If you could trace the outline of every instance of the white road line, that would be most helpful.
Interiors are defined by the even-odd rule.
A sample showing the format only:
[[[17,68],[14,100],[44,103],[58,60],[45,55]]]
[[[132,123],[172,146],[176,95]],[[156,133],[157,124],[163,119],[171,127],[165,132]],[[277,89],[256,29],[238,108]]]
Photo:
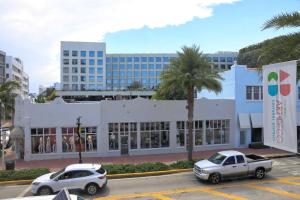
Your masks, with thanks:
[[[23,197],[26,193],[30,191],[31,187],[32,186],[28,186],[25,190],[21,191],[23,192],[19,194],[18,197]]]

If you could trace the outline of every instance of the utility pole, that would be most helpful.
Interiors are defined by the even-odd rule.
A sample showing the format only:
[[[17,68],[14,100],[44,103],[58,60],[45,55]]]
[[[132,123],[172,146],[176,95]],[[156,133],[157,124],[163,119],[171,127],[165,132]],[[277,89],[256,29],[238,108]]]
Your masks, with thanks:
[[[79,142],[78,140],[79,146],[79,163],[82,163],[82,158],[81,154],[82,150],[82,143],[80,133],[80,127],[81,123],[80,122],[81,117],[80,115],[77,119],[76,126],[77,124],[77,134],[78,138]]]

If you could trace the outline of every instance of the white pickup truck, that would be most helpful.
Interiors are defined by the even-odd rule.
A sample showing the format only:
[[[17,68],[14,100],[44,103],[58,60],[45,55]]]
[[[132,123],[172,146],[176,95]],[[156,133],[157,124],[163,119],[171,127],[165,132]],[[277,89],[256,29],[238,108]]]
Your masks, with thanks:
[[[229,151],[222,151],[215,154],[206,160],[202,160],[196,163],[195,164],[193,170],[195,175],[199,178],[203,180],[208,180],[212,183],[215,184],[219,183],[222,179],[232,178],[236,178],[250,176],[254,176],[259,179],[263,179],[267,172],[271,171],[272,167],[272,161],[264,157],[252,154],[250,155],[246,155],[240,152],[231,150]]]

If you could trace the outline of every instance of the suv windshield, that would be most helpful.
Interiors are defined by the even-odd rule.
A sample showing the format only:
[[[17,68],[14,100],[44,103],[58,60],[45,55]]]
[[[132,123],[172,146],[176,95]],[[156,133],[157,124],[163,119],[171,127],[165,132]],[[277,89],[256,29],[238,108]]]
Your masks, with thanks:
[[[226,157],[227,156],[222,155],[218,153],[215,154],[208,159],[208,161],[209,161],[215,164],[221,164]]]
[[[65,168],[63,168],[63,169],[57,172],[56,172],[50,176],[50,179],[53,179],[54,178],[65,171]]]

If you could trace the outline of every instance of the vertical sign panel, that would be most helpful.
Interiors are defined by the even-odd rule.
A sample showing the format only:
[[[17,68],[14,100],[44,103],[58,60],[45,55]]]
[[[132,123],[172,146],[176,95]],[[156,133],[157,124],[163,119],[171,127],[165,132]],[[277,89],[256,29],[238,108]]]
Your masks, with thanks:
[[[297,151],[296,105],[296,61],[291,61],[287,62],[279,63],[263,66],[263,116],[264,138],[264,144],[273,147],[296,153]]]

